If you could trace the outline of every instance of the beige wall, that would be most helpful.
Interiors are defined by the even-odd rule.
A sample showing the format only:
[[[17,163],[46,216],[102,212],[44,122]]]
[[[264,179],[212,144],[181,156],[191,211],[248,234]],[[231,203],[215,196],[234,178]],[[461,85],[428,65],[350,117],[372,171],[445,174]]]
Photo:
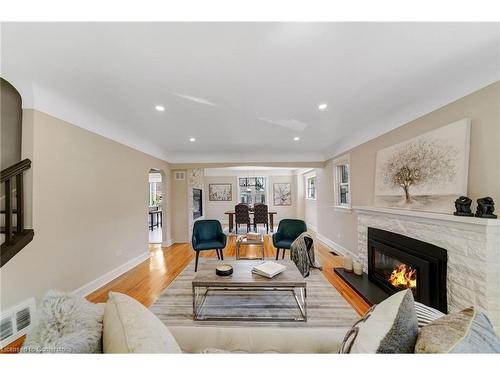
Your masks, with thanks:
[[[31,141],[23,144],[26,155],[31,152],[33,181],[31,188],[33,195],[32,213],[35,239],[1,269],[1,307],[6,308],[31,296],[40,297],[53,288],[68,291],[73,291],[107,273],[148,252],[148,173],[151,168],[162,170],[169,176],[169,165],[165,162],[98,135],[77,127],[38,111],[25,110],[26,124],[25,130],[33,132],[24,136]],[[170,198],[167,180],[167,224],[164,228],[164,238],[169,239]]]
[[[473,210],[476,206],[475,201],[478,197],[491,196],[497,204],[497,212],[500,203],[500,82],[495,83],[385,134],[348,151],[350,157],[352,206],[373,205],[374,201],[374,184],[376,153],[379,150],[464,118],[471,118],[471,138],[468,187],[468,195],[473,201]],[[355,212],[340,212],[332,208],[333,202],[333,172],[331,159],[325,167],[317,169],[318,187],[318,230],[320,234],[348,250],[357,253],[357,217]],[[454,209],[453,202],[450,202],[450,214]]]
[[[175,180],[175,173],[173,170],[171,173],[172,189],[171,193],[172,219],[172,238],[174,242],[188,242],[188,204],[187,185],[188,187],[187,178],[187,170],[182,170],[185,174],[185,180]]]
[[[11,84],[3,79],[0,79],[0,142],[1,146],[0,159],[0,169],[2,170],[13,165],[21,160],[21,143],[22,121],[22,103],[21,96]]]

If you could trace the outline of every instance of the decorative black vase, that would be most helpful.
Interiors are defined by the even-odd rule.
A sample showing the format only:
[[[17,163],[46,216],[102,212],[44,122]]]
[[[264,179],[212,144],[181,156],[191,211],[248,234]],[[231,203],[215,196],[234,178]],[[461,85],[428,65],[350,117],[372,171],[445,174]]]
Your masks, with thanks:
[[[469,198],[465,196],[460,196],[455,202],[456,212],[454,212],[454,215],[459,216],[474,216],[470,208],[471,206],[472,200]]]
[[[494,211],[494,202],[492,198],[490,197],[486,197],[478,199],[477,198],[477,202],[478,206],[477,207],[475,216],[477,217],[484,218],[491,218],[496,219],[497,217],[498,216],[493,213]]]

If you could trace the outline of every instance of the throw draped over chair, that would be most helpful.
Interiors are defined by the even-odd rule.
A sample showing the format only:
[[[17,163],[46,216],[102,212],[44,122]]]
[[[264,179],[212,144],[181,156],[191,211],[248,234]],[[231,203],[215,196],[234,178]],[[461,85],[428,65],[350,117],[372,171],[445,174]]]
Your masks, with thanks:
[[[307,228],[306,224],[303,220],[293,219],[284,219],[279,222],[279,224],[277,232],[273,234],[273,245],[277,248],[276,259],[277,260],[279,256],[280,250],[283,250],[282,259],[284,258],[285,252],[286,249],[290,250],[292,244],[302,233],[307,232]]]
[[[255,204],[254,207],[254,230],[257,231],[257,225],[260,224],[265,224],[266,228],[266,233],[269,233],[269,221],[268,210],[268,206],[264,204]]]
[[[247,226],[247,232],[251,231],[250,230],[250,224],[251,226],[249,211],[249,206],[244,203],[240,203],[235,206],[235,215],[236,233],[238,233],[238,229],[240,224],[246,224]]]
[[[192,238],[192,246],[196,253],[195,272],[197,271],[199,252],[205,250],[216,250],[218,259],[223,260],[223,249],[226,247],[227,237],[223,232],[221,223],[217,220],[199,220],[194,222]]]

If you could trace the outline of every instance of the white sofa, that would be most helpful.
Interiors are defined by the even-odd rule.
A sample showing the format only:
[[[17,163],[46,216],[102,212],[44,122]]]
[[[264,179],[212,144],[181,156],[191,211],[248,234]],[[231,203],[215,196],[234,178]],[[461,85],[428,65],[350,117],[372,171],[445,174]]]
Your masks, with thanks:
[[[333,328],[302,328],[298,327],[278,328],[256,327],[246,327],[186,326],[167,327],[184,353],[222,352],[239,353],[338,353],[347,329]]]
[[[185,326],[172,326],[166,327],[158,318],[133,298],[119,293],[110,293],[104,309],[103,326],[103,353],[281,353],[338,353],[342,341],[348,329],[291,327],[287,328],[257,327]]]

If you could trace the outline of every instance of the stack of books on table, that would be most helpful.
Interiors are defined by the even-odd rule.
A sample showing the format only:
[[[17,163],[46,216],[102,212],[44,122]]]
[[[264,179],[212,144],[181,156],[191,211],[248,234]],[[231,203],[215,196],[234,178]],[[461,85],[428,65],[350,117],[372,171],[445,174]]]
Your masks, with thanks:
[[[257,266],[253,267],[252,272],[261,276],[267,277],[268,278],[272,278],[282,272],[286,269],[286,266],[271,261],[267,261]]]
[[[247,239],[250,240],[259,240],[260,238],[260,234],[255,232],[248,232],[246,236]]]

